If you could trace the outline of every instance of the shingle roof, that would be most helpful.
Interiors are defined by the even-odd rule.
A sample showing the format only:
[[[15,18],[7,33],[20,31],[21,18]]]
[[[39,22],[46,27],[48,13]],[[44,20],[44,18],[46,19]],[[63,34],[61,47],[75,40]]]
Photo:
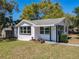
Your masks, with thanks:
[[[57,24],[61,22],[66,18],[64,16],[63,18],[59,18],[51,19],[45,19],[33,20],[32,21],[28,20],[23,20],[19,23],[16,25],[16,27],[20,25],[20,24],[26,22],[24,23],[28,23],[32,25],[33,24],[37,26],[38,25],[53,25]]]
[[[34,25],[47,25],[56,24],[62,22],[65,18],[64,17],[62,18],[51,19],[47,19],[35,20],[29,22],[36,24]]]

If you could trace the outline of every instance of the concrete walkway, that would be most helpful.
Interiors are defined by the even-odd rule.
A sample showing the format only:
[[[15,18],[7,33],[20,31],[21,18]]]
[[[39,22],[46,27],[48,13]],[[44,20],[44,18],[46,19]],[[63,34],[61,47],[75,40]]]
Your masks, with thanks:
[[[60,45],[69,46],[74,46],[79,47],[79,44],[75,44],[65,43],[59,43],[47,41],[45,41],[45,43],[50,44]]]

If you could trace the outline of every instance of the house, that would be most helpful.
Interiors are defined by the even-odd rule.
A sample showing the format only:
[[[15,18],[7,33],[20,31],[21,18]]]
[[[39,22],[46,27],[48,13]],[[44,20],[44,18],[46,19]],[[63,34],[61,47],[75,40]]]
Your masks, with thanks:
[[[33,39],[42,39],[48,41],[58,42],[60,39],[59,40],[59,35],[63,34],[61,33],[67,34],[68,32],[68,28],[67,23],[65,19],[65,17],[62,18],[50,19],[34,20],[30,21],[31,20],[23,20],[19,23],[16,25],[15,32],[15,36],[16,36],[18,40],[27,41],[29,41]]]
[[[3,28],[3,29],[1,33],[1,37],[4,38],[13,38],[14,36],[14,30],[10,27],[7,27]]]
[[[7,15],[9,16],[5,16],[5,21],[1,21],[1,25],[0,32],[0,38],[13,38],[14,36],[14,27],[15,27],[11,18],[11,16]]]

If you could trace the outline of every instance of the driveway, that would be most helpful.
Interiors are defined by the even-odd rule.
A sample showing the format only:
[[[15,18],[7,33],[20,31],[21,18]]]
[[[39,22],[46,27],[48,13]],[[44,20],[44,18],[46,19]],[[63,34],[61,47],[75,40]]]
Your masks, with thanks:
[[[79,35],[77,34],[71,34],[68,36],[72,38],[70,40],[69,38],[69,43],[74,44],[79,44],[79,37],[78,39]]]

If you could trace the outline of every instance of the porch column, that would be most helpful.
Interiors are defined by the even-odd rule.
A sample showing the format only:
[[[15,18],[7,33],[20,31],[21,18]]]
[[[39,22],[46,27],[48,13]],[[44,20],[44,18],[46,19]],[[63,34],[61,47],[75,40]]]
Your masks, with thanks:
[[[56,42],[58,42],[58,29],[57,31],[58,26],[56,24]]]
[[[34,26],[32,27],[31,28],[32,39],[35,39],[35,27]]]
[[[52,41],[51,36],[51,25],[50,28],[50,41]]]

